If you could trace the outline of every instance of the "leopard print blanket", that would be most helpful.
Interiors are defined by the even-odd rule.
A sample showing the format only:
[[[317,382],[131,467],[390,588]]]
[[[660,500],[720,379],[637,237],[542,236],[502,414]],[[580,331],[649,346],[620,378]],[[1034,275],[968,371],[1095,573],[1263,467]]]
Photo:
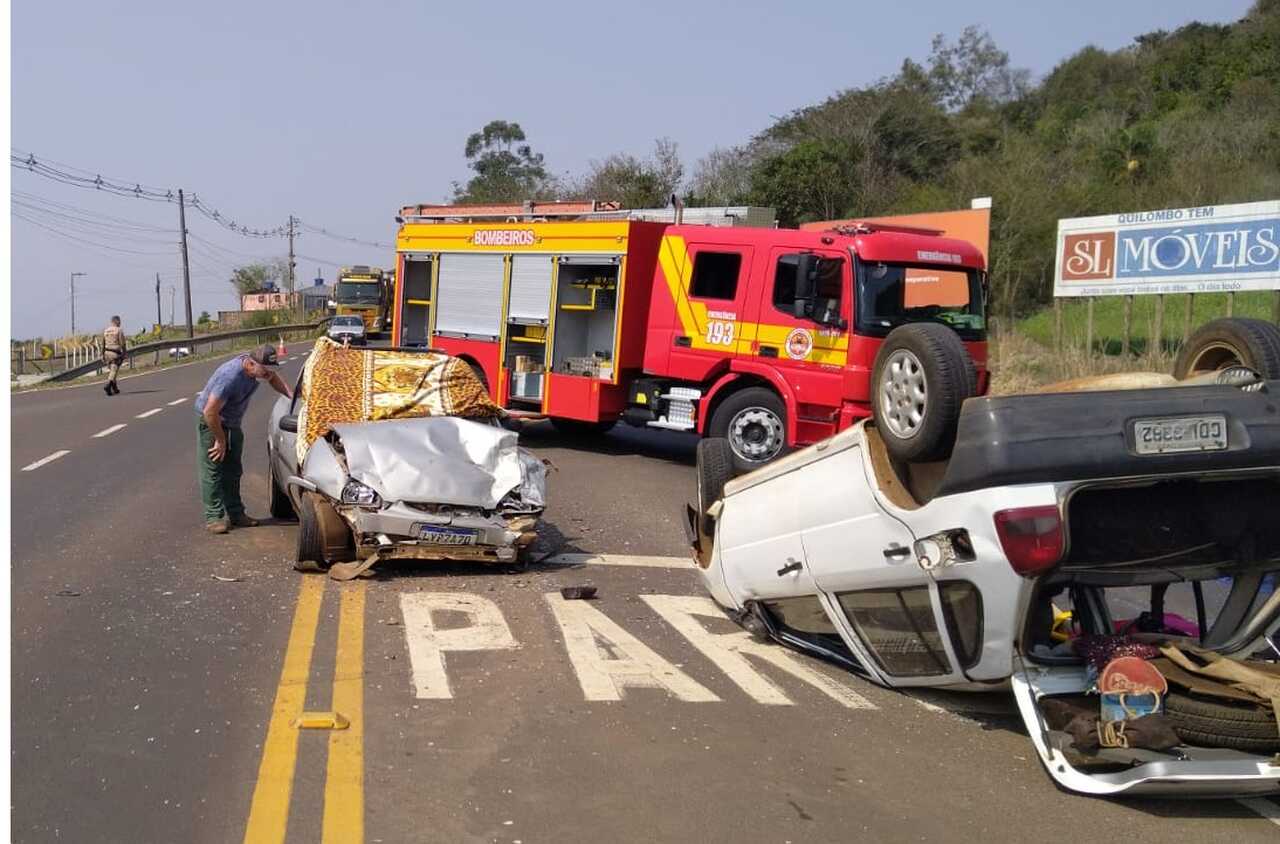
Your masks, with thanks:
[[[297,460],[300,467],[311,445],[336,423],[434,416],[451,416],[469,418],[494,418],[504,416],[504,411],[492,402],[485,389],[465,361],[435,352],[408,352],[344,347],[323,336],[318,339],[304,368],[301,386],[303,405],[298,421]]]

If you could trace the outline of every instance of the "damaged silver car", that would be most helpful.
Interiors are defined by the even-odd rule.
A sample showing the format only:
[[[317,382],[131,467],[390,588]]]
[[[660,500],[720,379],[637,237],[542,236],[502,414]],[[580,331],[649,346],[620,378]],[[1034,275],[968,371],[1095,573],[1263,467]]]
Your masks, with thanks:
[[[509,563],[521,561],[536,538],[536,526],[545,507],[546,468],[542,461],[517,444],[517,434],[503,428],[492,409],[466,363],[439,353],[410,350],[354,350],[320,339],[299,380],[294,399],[278,398],[269,420],[270,491],[272,516],[298,519],[297,558],[301,569],[321,567],[345,580],[381,560],[405,558]],[[379,418],[336,421],[349,416],[378,416],[378,407],[391,408]],[[355,373],[346,382],[326,370]]]

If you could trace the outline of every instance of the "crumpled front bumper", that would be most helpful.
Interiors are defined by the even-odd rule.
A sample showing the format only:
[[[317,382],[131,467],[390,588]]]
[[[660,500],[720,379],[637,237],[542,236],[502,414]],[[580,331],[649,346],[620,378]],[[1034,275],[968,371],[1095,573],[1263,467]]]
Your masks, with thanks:
[[[508,517],[498,514],[487,516],[472,513],[426,512],[402,502],[394,502],[377,510],[344,505],[337,506],[339,513],[354,530],[358,555],[363,556],[376,552],[383,559],[402,558],[464,560],[511,562],[517,560],[520,551],[532,544],[536,537],[537,514],[519,514]],[[443,527],[477,531],[475,543],[471,545],[445,545],[419,540],[422,526]]]

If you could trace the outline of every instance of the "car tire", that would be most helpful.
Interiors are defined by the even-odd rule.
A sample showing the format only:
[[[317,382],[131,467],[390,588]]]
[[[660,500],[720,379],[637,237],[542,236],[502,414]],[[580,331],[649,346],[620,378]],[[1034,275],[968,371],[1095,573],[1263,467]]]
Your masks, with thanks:
[[[787,426],[786,409],[782,400],[773,390],[763,387],[749,387],[733,393],[719,403],[712,415],[707,428],[707,437],[726,439],[732,452],[734,471],[739,474],[755,470],[787,453]]]
[[[1209,322],[1194,332],[1180,350],[1175,363],[1174,378],[1182,379],[1220,370],[1233,365],[1241,365],[1256,371],[1266,380],[1280,379],[1280,327],[1259,319],[1239,318],[1224,318]]]
[[[602,436],[612,430],[616,424],[616,420],[593,422],[556,418],[552,418],[552,425],[561,435],[583,438],[590,438]]]
[[[1190,744],[1234,749],[1248,752],[1271,754],[1280,751],[1280,734],[1274,713],[1266,707],[1223,703],[1176,693],[1169,693],[1165,699],[1165,711],[1179,737]]]
[[[872,406],[877,428],[891,457],[904,462],[926,462],[944,459],[952,452],[962,403],[976,393],[977,374],[975,365],[959,336],[948,327],[936,324],[917,323],[897,327],[885,338],[876,356],[871,379]]]
[[[298,563],[314,563],[325,569],[328,564],[324,551],[324,541],[311,493],[304,492],[301,497],[298,513],[298,524],[296,558]]]
[[[268,454],[269,468],[268,474],[269,488],[269,511],[271,516],[276,519],[289,520],[295,519],[296,515],[293,505],[286,492],[280,487],[275,474],[274,462],[269,450]]]
[[[734,454],[731,446],[727,439],[719,438],[704,438],[698,442],[696,450],[697,490],[697,502],[700,530],[708,537],[714,536],[715,519],[708,515],[708,511],[714,503],[722,498],[725,484],[734,477]]]

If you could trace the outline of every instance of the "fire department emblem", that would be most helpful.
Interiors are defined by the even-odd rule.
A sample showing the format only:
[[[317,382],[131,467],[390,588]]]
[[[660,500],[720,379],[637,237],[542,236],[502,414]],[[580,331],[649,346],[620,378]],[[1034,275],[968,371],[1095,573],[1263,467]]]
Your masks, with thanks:
[[[785,341],[786,354],[794,360],[805,360],[813,349],[813,336],[809,330],[802,328],[796,328],[790,332]]]

